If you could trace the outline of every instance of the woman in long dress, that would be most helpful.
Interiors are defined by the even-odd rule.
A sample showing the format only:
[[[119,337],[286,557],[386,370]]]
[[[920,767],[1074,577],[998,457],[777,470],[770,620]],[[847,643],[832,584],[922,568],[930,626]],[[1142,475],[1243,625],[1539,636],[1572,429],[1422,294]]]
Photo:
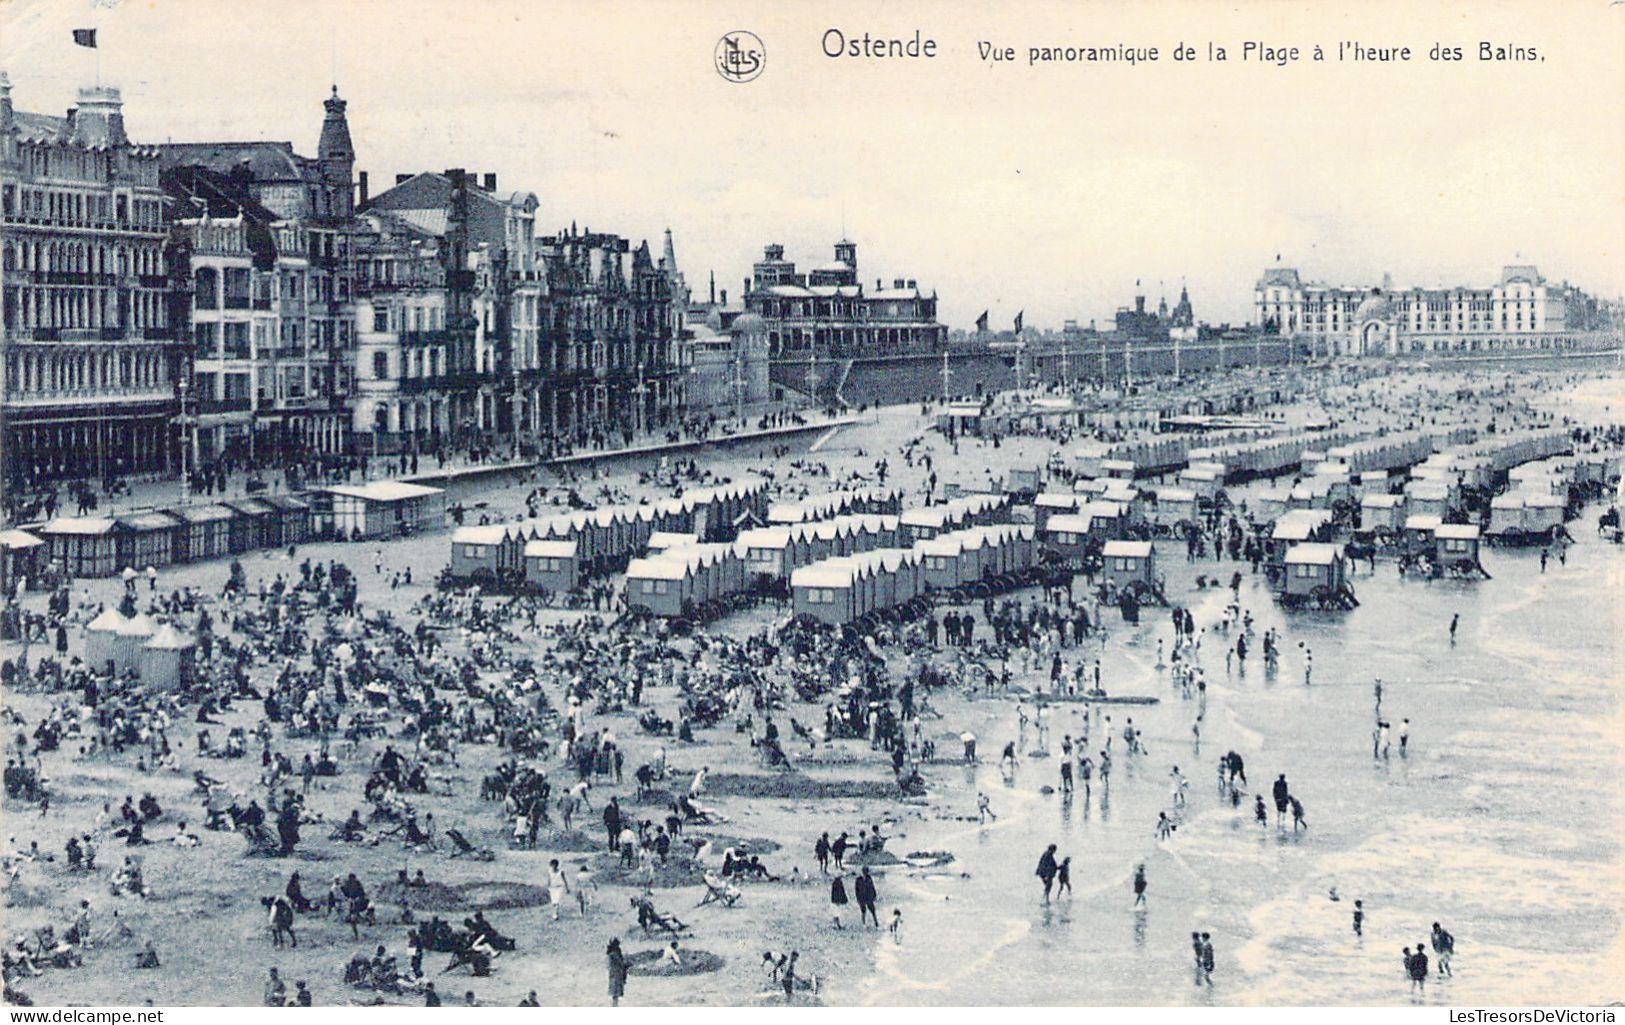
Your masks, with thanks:
[[[833,923],[835,928],[839,929],[843,928],[841,917],[842,910],[848,903],[848,898],[842,875],[836,874],[832,879],[830,895],[830,899],[833,909]]]
[[[624,995],[627,972],[627,963],[618,938],[611,938],[606,949],[608,980],[608,990],[612,1006],[619,1006],[619,1000]]]

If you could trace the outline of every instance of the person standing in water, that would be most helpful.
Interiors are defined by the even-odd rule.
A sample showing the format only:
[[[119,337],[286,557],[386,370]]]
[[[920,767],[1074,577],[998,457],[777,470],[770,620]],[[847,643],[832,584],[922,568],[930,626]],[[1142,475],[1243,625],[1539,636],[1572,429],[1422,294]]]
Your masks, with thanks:
[[[1048,845],[1039,860],[1035,873],[1042,880],[1044,902],[1049,903],[1051,894],[1051,890],[1059,870],[1056,858],[1057,845],[1052,843]]]
[[[1354,906],[1352,918],[1352,925],[1354,934],[1358,937],[1363,937],[1363,925],[1365,917],[1362,900],[1356,899],[1354,902]]]
[[[1456,642],[1459,620],[1459,613],[1453,615],[1449,625],[1449,639],[1452,646],[1454,646]]]
[[[1441,927],[1440,923],[1436,922],[1432,924],[1430,941],[1436,957],[1439,976],[1452,976],[1451,963],[1454,951],[1454,940],[1452,935]]]
[[[1133,888],[1135,895],[1134,906],[1147,905],[1146,896],[1147,882],[1144,863],[1136,864],[1133,881]]]

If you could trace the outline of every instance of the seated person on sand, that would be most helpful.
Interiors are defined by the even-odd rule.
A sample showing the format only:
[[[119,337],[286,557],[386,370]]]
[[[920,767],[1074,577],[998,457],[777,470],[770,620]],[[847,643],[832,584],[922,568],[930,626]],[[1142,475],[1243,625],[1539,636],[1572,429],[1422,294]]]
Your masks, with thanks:
[[[652,926],[657,926],[663,930],[675,934],[688,927],[675,916],[659,912],[650,897],[641,895],[629,898],[629,904],[637,911],[638,923],[645,933],[649,932]]]

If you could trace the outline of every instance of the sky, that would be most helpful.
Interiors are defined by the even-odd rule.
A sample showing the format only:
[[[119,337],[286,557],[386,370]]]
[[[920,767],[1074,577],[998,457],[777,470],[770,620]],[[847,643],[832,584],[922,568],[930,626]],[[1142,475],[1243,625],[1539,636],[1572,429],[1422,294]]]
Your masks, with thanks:
[[[1234,2],[931,3],[565,2],[450,0],[0,0],[0,57],[19,109],[61,114],[94,79],[123,89],[127,130],[138,141],[280,139],[313,156],[330,84],[346,98],[358,160],[377,193],[400,172],[458,167],[497,174],[500,187],[537,193],[539,233],[574,224],[658,243],[665,227],[674,231],[680,266],[698,295],[712,271],[734,298],[765,244],[777,242],[804,268],[827,261],[842,234],[857,242],[860,280],[911,278],[939,295],[941,320],[965,328],[986,308],[999,328],[1024,309],[1029,327],[1107,319],[1141,287],[1151,304],[1188,286],[1199,320],[1238,323],[1250,319],[1253,283],[1277,258],[1309,279],[1349,284],[1491,284],[1505,263],[1523,262],[1609,298],[1625,294],[1625,5],[1602,0],[1467,4]],[[936,58],[878,60],[824,55],[827,32],[936,41]],[[750,83],[727,82],[713,67],[718,38],[737,28],[756,32],[767,51],[763,73]],[[1155,63],[1027,62],[1033,47],[1158,47]],[[1409,63],[1337,62],[1338,41],[1413,48]],[[1534,48],[1540,61],[1479,61],[1479,42]],[[1287,65],[1240,58],[1245,41],[1301,50]],[[979,44],[1015,48],[1015,62],[985,62]],[[97,51],[73,46],[74,27],[98,28]],[[1463,61],[1429,60],[1434,44],[1462,47]],[[1226,47],[1228,62],[1206,60],[1208,43]],[[1171,60],[1179,43],[1193,47],[1197,60]]]

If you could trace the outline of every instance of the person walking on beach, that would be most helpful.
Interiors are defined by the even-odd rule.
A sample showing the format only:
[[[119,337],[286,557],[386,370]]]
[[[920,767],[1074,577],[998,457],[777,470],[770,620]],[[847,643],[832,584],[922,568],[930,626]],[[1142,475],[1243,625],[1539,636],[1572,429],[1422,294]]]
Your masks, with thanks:
[[[844,872],[844,857],[850,845],[850,841],[847,833],[843,830],[833,843],[830,848],[833,859],[834,867],[837,873]]]
[[[1260,827],[1266,826],[1268,821],[1267,811],[1262,794],[1256,794],[1254,810],[1255,820]]]
[[[1088,755],[1084,754],[1079,763],[1079,775],[1085,791],[1086,801],[1091,797],[1091,781],[1094,769],[1094,763]]]
[[[1276,811],[1277,824],[1279,824],[1287,811],[1289,799],[1289,787],[1283,772],[1272,785],[1272,793]]]
[[[1213,985],[1212,976],[1215,966],[1215,956],[1210,934],[1204,931],[1201,935],[1201,958],[1202,980],[1210,989]]]
[[[843,929],[841,918],[842,911],[849,902],[843,878],[839,870],[832,880],[830,892],[830,900],[833,910],[833,924],[835,929]]]
[[[568,881],[560,867],[560,862],[556,859],[551,859],[549,863],[548,878],[548,889],[550,901],[553,909],[553,919],[558,922],[565,897],[569,890]]]
[[[1358,937],[1363,937],[1363,926],[1365,915],[1362,899],[1355,899],[1352,918],[1353,932]]]
[[[1413,992],[1425,992],[1425,986],[1429,973],[1429,959],[1422,944],[1418,944],[1414,953],[1410,953],[1410,948],[1405,948],[1407,956],[1406,962]]]
[[[826,830],[815,843],[814,853],[820,869],[821,874],[827,875],[828,871],[831,851],[829,836]]]
[[[1304,807],[1296,796],[1289,796],[1289,803],[1291,808],[1293,829],[1294,833],[1298,832],[1300,826],[1307,831],[1308,825],[1304,817]]]
[[[628,972],[628,963],[624,955],[618,938],[611,938],[606,948],[608,983],[608,994],[611,1000],[611,1005],[618,1007],[621,999],[625,992],[625,985]]]
[[[1063,757],[1060,763],[1060,788],[1062,793],[1070,794],[1074,791],[1072,762],[1069,757]]]
[[[1438,974],[1442,976],[1452,976],[1451,963],[1454,951],[1454,940],[1452,935],[1441,927],[1440,923],[1436,922],[1432,924],[1430,941],[1437,961]]]
[[[1135,895],[1134,906],[1147,905],[1146,896],[1147,882],[1144,863],[1136,864],[1133,880],[1133,888]]]
[[[1061,860],[1058,866],[1056,880],[1056,896],[1058,900],[1063,893],[1068,897],[1072,897],[1072,888],[1070,880],[1070,867],[1071,857],[1067,856]]]
[[[1408,751],[1409,725],[1410,719],[1404,718],[1400,727],[1399,740],[1401,757],[1406,758]]]
[[[1456,643],[1457,632],[1459,623],[1459,613],[1453,615],[1449,625],[1449,639],[1452,646]]]
[[[991,810],[990,804],[990,800],[984,792],[978,792],[978,814],[979,824],[985,825],[988,821],[997,819],[997,815]]]
[[[1052,843],[1048,845],[1039,860],[1035,874],[1042,880],[1044,903],[1050,903],[1051,890],[1059,870],[1055,855],[1057,850],[1057,845]]]
[[[876,908],[878,896],[874,880],[869,867],[865,866],[854,881],[854,895],[860,910],[860,924],[872,923],[875,928],[879,928],[878,914]]]
[[[1204,976],[1204,952],[1201,934],[1194,930],[1191,935],[1193,958],[1193,983],[1201,986]]]
[[[1164,841],[1170,838],[1173,831],[1173,824],[1165,811],[1159,811],[1158,821],[1156,827],[1156,836],[1159,841]]]

